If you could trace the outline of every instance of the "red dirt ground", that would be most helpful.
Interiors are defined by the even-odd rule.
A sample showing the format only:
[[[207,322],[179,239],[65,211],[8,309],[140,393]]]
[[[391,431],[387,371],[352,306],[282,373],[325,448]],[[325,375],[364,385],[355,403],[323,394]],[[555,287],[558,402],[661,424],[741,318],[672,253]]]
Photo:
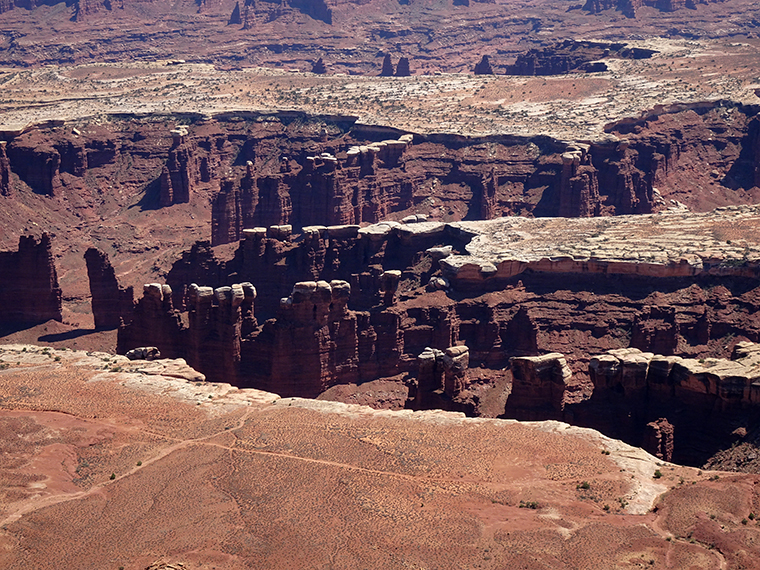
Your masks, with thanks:
[[[0,568],[145,568],[153,562],[182,563],[187,568],[531,568],[756,568],[760,530],[749,514],[760,510],[756,476],[719,474],[657,463],[654,458],[588,430],[565,428],[563,424],[473,420],[438,412],[380,412],[332,403],[278,398],[274,395],[141,375],[98,371],[107,356],[4,346],[0,358],[8,367],[0,372],[0,430],[4,459],[0,473]],[[667,491],[651,511],[657,494]]]

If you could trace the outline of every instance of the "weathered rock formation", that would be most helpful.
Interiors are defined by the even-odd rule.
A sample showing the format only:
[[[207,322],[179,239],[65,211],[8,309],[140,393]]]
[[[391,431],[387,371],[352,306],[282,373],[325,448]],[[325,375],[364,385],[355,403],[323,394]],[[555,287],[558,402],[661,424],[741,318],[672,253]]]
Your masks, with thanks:
[[[356,383],[359,379],[359,344],[357,315],[347,310],[351,287],[346,281],[333,280],[329,284],[325,281],[312,281],[296,283],[290,296],[282,299],[276,320],[267,322],[258,338],[250,342],[256,346],[254,358],[259,361],[262,355],[269,355],[271,359],[265,364],[269,369],[269,386],[276,387],[284,394],[314,397],[334,384]]]
[[[4,195],[7,196],[11,194],[11,187],[10,176],[11,172],[10,163],[6,151],[6,141],[0,141],[0,195]]]
[[[92,297],[91,304],[95,327],[101,329],[113,329],[118,327],[122,324],[131,322],[134,308],[134,295],[131,287],[123,288],[119,286],[114,271],[107,254],[95,248],[89,248],[84,255]]]
[[[408,206],[413,185],[403,176],[403,157],[412,140],[411,135],[403,135],[398,139],[390,139],[366,145],[349,147],[340,159],[328,152],[306,157],[299,169],[286,162],[277,174],[259,176],[252,161],[247,162],[245,173],[240,180],[230,178],[222,179],[219,193],[212,204],[212,244],[216,245],[242,239],[244,229],[289,224],[299,228],[320,224],[328,225],[357,224],[363,221],[379,221],[393,206],[387,203],[403,200],[400,206]]]
[[[483,55],[480,62],[474,67],[473,73],[477,75],[490,75],[494,74],[493,70],[490,63],[488,55]]]
[[[74,6],[75,8],[73,18],[72,16],[73,21],[81,22],[96,14],[112,10],[112,5],[110,0],[75,0]]]
[[[645,6],[651,7],[664,12],[672,12],[686,8],[694,10],[698,4],[707,4],[714,0],[587,0],[582,8],[592,13],[597,13],[611,9],[615,9],[623,13],[626,17],[635,18],[638,10]]]
[[[665,418],[661,418],[655,421],[649,422],[646,426],[643,448],[657,457],[669,462],[673,460],[674,432],[674,428]]]
[[[194,183],[200,179],[201,175],[196,154],[197,147],[192,140],[188,138],[188,132],[186,128],[181,126],[171,131],[173,139],[166,167],[168,178],[166,181],[163,169],[161,180],[161,205],[166,205],[189,202],[192,196]]]
[[[184,328],[179,311],[174,310],[171,287],[157,283],[144,284],[143,295],[136,303],[131,323],[124,323],[119,329],[117,345],[117,350],[120,354],[124,354],[129,350],[146,346],[155,346],[167,358],[175,358],[183,356],[185,352],[184,339],[182,333]]]
[[[655,212],[668,208],[675,199],[698,211],[749,200],[760,171],[757,108],[720,102],[657,108],[637,118],[608,125],[609,139],[590,143],[569,143],[546,138],[492,137],[485,139],[463,139],[446,135],[422,136],[356,125],[354,117],[308,117],[302,114],[230,114],[211,119],[185,117],[180,123],[117,119],[105,124],[63,128],[41,127],[8,137],[5,160],[0,157],[0,192],[12,188],[57,196],[84,207],[92,207],[95,195],[128,202],[132,196],[144,208],[182,204],[195,194],[213,200],[212,241],[215,245],[241,239],[243,229],[289,224],[299,231],[305,226],[371,223],[423,213],[430,220],[488,219],[506,215],[581,216]],[[112,197],[107,190],[118,179],[120,194]],[[691,168],[696,159],[704,168]],[[693,193],[682,192],[687,182]]]
[[[406,57],[401,57],[396,67],[395,77],[402,77],[411,76],[411,71],[409,63],[409,59]]]
[[[570,401],[570,393],[579,387],[573,385],[573,374],[562,354],[555,353],[537,356],[513,357],[510,362],[513,380],[506,411],[507,416],[523,420],[530,420],[560,417],[565,407]]]
[[[743,427],[743,434],[757,426],[756,411],[760,401],[760,377],[756,370],[760,357],[760,345],[749,342],[740,342],[734,347],[733,360],[706,358],[696,359],[658,355],[630,348],[611,350],[590,360],[589,371],[594,393],[587,400],[572,408],[572,417],[578,424],[602,426],[606,433],[644,447],[663,459],[701,465],[715,452],[737,441],[737,428]]]
[[[393,76],[395,73],[395,69],[391,59],[391,55],[387,53],[384,57],[380,74],[380,76],[387,77]]]
[[[228,21],[228,25],[237,25],[242,24],[241,10],[239,1],[237,1]]]
[[[420,221],[386,222],[363,228],[356,226],[308,227],[298,234],[286,225],[247,230],[233,259],[218,260],[207,245],[198,245],[169,273],[168,280],[178,296],[170,320],[191,325],[165,328],[166,310],[153,310],[154,330],[167,330],[163,343],[139,336],[140,319],[119,337],[130,337],[134,346],[156,345],[162,352],[183,357],[213,380],[224,379],[289,395],[315,396],[336,385],[393,379],[407,386],[411,408],[437,407],[474,414],[532,419],[558,419],[590,426],[678,461],[700,464],[729,441],[738,425],[752,423],[754,379],[738,381],[736,369],[751,370],[751,364],[704,365],[717,356],[727,356],[739,340],[760,341],[758,273],[760,269],[760,245],[754,237],[760,224],[760,209],[748,206],[699,215],[677,210],[657,215],[577,219],[507,219],[446,224]],[[213,321],[199,309],[201,297],[210,299],[209,310],[225,316],[222,291],[233,292],[242,278],[256,284],[260,295],[247,320],[233,311],[216,328],[195,323]],[[700,418],[710,416],[714,435],[693,428]],[[716,230],[731,226],[731,243],[716,241]],[[210,342],[188,341],[195,331],[204,331]],[[217,289],[189,287],[191,282],[206,282]],[[443,289],[428,286],[439,278],[447,284]]]
[[[140,347],[127,351],[125,355],[129,360],[145,360],[149,361],[156,360],[161,358],[161,354],[157,347]]]
[[[554,75],[565,74],[575,71],[593,72],[606,70],[606,66],[599,66],[589,65],[598,60],[608,57],[636,59],[646,59],[658,52],[642,48],[629,48],[625,43],[612,43],[585,41],[566,40],[547,47],[530,49],[527,53],[519,54],[514,64],[507,67],[506,73],[512,75]]]
[[[323,58],[320,57],[317,61],[313,64],[311,72],[317,74],[325,74],[327,70]]]
[[[18,250],[14,252],[0,252],[0,323],[5,326],[28,325],[54,320],[62,321],[61,290],[58,285],[57,274],[53,258],[50,236],[46,232],[38,239],[28,235],[20,237]]]

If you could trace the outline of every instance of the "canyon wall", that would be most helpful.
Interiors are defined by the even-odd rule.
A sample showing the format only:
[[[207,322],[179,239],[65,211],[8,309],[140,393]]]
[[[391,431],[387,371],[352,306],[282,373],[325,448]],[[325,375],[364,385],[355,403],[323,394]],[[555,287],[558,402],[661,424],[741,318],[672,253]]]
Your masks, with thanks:
[[[115,329],[121,324],[131,322],[134,308],[134,295],[131,287],[125,288],[119,286],[114,271],[107,254],[94,248],[89,248],[84,254],[92,298],[91,305],[95,327],[103,329]]]
[[[684,357],[728,356],[738,340],[760,341],[760,328],[754,316],[760,308],[760,294],[752,259],[716,265],[720,272],[669,272],[667,264],[648,264],[662,273],[637,273],[641,260],[602,261],[613,269],[600,272],[591,261],[553,265],[547,258],[524,262],[522,271],[499,278],[475,280],[447,274],[445,268],[475,242],[473,235],[494,235],[510,239],[501,226],[515,221],[530,251],[530,228],[545,221],[513,219],[453,224],[388,222],[362,228],[355,226],[310,227],[295,235],[287,225],[247,231],[232,259],[219,260],[207,245],[200,244],[179,261],[167,277],[168,286],[150,286],[164,301],[150,300],[150,312],[138,308],[141,317],[120,332],[120,349],[151,345],[171,356],[183,356],[211,380],[225,380],[282,393],[314,396],[335,384],[361,382],[400,375],[417,378],[421,355],[430,348],[437,365],[408,397],[419,405],[493,414],[488,392],[507,367],[515,374],[514,358],[531,358],[556,352],[566,359],[564,365],[547,364],[547,379],[532,386],[514,383],[506,413],[524,419],[566,418],[569,408],[587,399],[595,384],[588,371],[591,356],[611,349],[632,347],[645,351]],[[240,346],[232,350],[234,364],[216,367],[212,358],[201,358],[184,339],[183,312],[198,312],[191,283],[203,283],[209,292],[243,281],[253,283],[259,294],[248,325],[229,320],[227,333],[215,332],[212,338],[238,337]],[[633,222],[658,222],[662,245],[673,242],[664,232],[665,224],[684,229],[697,244],[700,236],[687,220],[695,220],[711,233],[711,215],[669,213],[655,216],[618,217],[615,222],[636,250]],[[444,351],[457,346],[467,347],[466,371],[445,381]],[[748,216],[740,225],[751,229],[756,222],[756,209],[746,208],[735,213]],[[519,378],[528,378],[544,365],[526,360]],[[565,239],[576,235],[571,221],[556,220],[567,227]],[[599,240],[584,228],[581,240]],[[561,237],[561,231],[550,225],[546,230]],[[734,245],[724,245],[727,256]],[[604,222],[589,220],[585,225]]]
[[[446,222],[516,215],[581,217],[657,212],[681,202],[696,212],[748,201],[757,182],[758,162],[757,109],[721,102],[660,108],[639,118],[608,125],[608,138],[593,142],[562,142],[547,137],[527,138],[499,136],[472,139],[450,135],[419,136],[388,129],[355,125],[355,117],[311,117],[297,113],[219,115],[214,120],[197,116],[168,117],[150,121],[127,117],[115,118],[109,123],[36,127],[8,138],[0,152],[0,192],[8,194],[15,189],[60,198],[83,207],[97,208],[99,200],[127,205],[134,199],[142,209],[164,208],[197,200],[212,202],[211,245],[230,243],[243,238],[243,230],[288,224],[297,231],[313,225],[345,225],[371,223],[421,214],[432,220]],[[118,180],[119,196],[108,193]]]
[[[31,236],[21,236],[18,249],[14,252],[0,252],[0,323],[4,326],[29,325],[53,320],[62,321],[61,290],[58,285],[57,275],[52,253],[50,236],[45,233],[38,239]]]

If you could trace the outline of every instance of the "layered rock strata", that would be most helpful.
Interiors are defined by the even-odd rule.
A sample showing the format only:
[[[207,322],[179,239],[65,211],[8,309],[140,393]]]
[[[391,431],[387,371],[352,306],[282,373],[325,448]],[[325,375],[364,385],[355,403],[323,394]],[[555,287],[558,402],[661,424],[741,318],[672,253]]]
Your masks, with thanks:
[[[760,400],[760,375],[757,370],[760,359],[760,345],[748,341],[735,344],[732,360],[709,358],[697,359],[658,355],[631,348],[611,350],[590,360],[589,372],[594,391],[588,399],[573,408],[571,418],[583,425],[597,425],[608,433],[643,446],[663,459],[694,464],[703,464],[711,454],[738,441],[737,428],[744,428],[743,434],[757,427],[756,413]]]
[[[372,223],[419,213],[441,222],[516,215],[581,217],[655,212],[666,209],[678,200],[699,211],[750,200],[759,169],[757,108],[721,102],[662,107],[636,118],[609,125],[606,139],[572,143],[544,137],[530,138],[511,137],[464,138],[451,135],[414,135],[387,128],[358,125],[355,117],[315,117],[297,113],[252,114],[232,113],[211,119],[198,117],[168,117],[163,122],[113,116],[108,123],[58,127],[42,126],[6,135],[5,160],[0,150],[0,193],[9,193],[11,188],[57,197],[80,207],[94,208],[99,199],[125,206],[138,202],[142,210],[187,203],[193,195],[212,200],[212,244],[224,244],[243,238],[243,229],[290,224],[298,231],[307,226]],[[687,194],[682,190],[686,180],[694,190]],[[697,171],[691,167],[696,159],[701,165]],[[109,192],[117,182],[119,192]]]
[[[606,65],[598,65],[598,60],[609,57],[631,59],[646,59],[657,53],[654,49],[632,48],[623,43],[613,43],[586,41],[566,40],[546,47],[533,49],[525,53],[518,55],[514,64],[507,66],[507,74],[514,75],[558,75],[573,72],[606,71]]]

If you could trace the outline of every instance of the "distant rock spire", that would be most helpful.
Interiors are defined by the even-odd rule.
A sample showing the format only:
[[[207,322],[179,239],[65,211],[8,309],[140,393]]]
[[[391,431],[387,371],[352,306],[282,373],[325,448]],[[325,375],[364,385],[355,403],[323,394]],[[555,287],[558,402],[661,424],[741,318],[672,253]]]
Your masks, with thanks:
[[[396,70],[396,76],[401,77],[406,76],[410,76],[411,74],[408,57],[400,57]]]
[[[312,73],[319,74],[325,74],[326,72],[326,67],[322,57],[321,59],[321,57],[313,64],[312,69]]]
[[[386,77],[393,76],[395,72],[393,64],[391,60],[390,54],[386,54],[383,61],[382,69],[380,75]]]
[[[494,73],[490,63],[488,55],[483,55],[481,60],[475,67],[473,72],[477,75],[493,75]]]
[[[228,25],[238,25],[242,23],[241,13],[240,6],[239,2],[236,2],[235,6],[229,19]]]

